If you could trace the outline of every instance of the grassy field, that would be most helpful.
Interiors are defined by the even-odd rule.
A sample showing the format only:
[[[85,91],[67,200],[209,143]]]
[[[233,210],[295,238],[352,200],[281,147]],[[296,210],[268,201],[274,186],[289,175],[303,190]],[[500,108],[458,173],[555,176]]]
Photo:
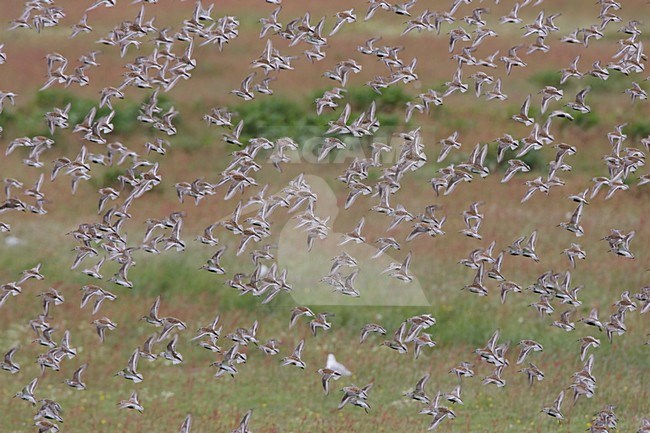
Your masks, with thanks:
[[[360,20],[331,38],[326,59],[314,65],[302,58],[272,84],[276,95],[243,103],[229,93],[250,71],[250,62],[262,52],[265,40],[258,38],[258,19],[274,9],[261,1],[218,0],[212,16],[237,15],[241,35],[219,52],[216,46],[196,47],[197,69],[161,99],[161,106],[180,110],[168,154],[144,156],[159,163],[163,182],[134,203],[123,229],[133,247],[141,243],[147,218],[163,218],[176,210],[184,212],[186,251],[154,255],[135,250],[132,291],[108,282],[118,264],[106,263],[100,283],[70,268],[77,243],[67,234],[83,223],[100,222],[96,212],[99,187],[117,187],[127,167],[92,167],[92,177],[71,196],[68,178],[48,181],[53,160],[65,156],[73,159],[84,142],[69,130],[55,132],[56,145],[45,153],[43,170],[22,165],[23,149],[0,159],[0,177],[19,179],[29,188],[44,171],[47,215],[3,213],[0,220],[11,225],[11,233],[0,233],[0,284],[16,281],[21,271],[41,263],[45,281],[27,280],[20,296],[10,298],[0,309],[0,354],[19,345],[15,360],[23,368],[15,376],[0,370],[0,432],[35,431],[32,405],[13,396],[41,371],[34,361],[45,349],[37,344],[27,322],[41,312],[39,293],[54,286],[66,300],[49,312],[56,342],[68,328],[79,356],[62,362],[61,372],[46,371],[36,390],[36,398],[57,400],[64,409],[61,432],[176,432],[187,414],[193,414],[193,433],[233,430],[247,410],[253,409],[252,432],[391,432],[426,431],[431,418],[417,413],[423,406],[402,396],[426,373],[431,373],[427,394],[452,391],[458,380],[448,371],[463,361],[473,362],[476,377],[462,380],[463,405],[453,407],[458,418],[442,422],[439,432],[582,432],[589,428],[594,414],[606,405],[615,405],[619,432],[635,432],[650,413],[650,353],[648,316],[633,310],[626,315],[627,332],[609,343],[604,333],[579,323],[571,333],[550,325],[568,307],[554,300],[555,314],[541,318],[530,305],[540,297],[529,291],[510,294],[505,305],[500,304],[498,286],[490,279],[488,297],[479,297],[460,289],[472,280],[475,272],[457,263],[473,250],[496,240],[495,252],[506,249],[514,240],[537,229],[539,261],[505,255],[502,273],[525,288],[547,270],[562,273],[570,267],[563,250],[578,241],[588,256],[571,270],[573,286],[582,285],[574,322],[596,307],[606,321],[624,289],[636,293],[650,282],[650,189],[636,185],[640,172],[629,176],[630,188],[605,201],[603,192],[584,209],[585,236],[578,239],[556,225],[569,219],[576,205],[565,197],[590,187],[592,177],[608,175],[602,157],[612,151],[606,136],[618,123],[627,122],[625,146],[643,149],[639,141],[650,134],[647,100],[633,104],[624,92],[634,80],[650,91],[644,76],[628,76],[612,71],[608,81],[585,78],[564,84],[564,103],[589,84],[592,112],[571,123],[554,119],[554,140],[576,146],[577,154],[566,159],[574,168],[560,175],[567,183],[520,205],[528,180],[544,175],[556,149],[547,147],[527,158],[533,170],[501,185],[505,164],[497,165],[493,140],[505,132],[523,138],[530,130],[509,120],[529,93],[533,95],[531,114],[540,119],[538,90],[559,83],[559,72],[579,53],[581,71],[600,58],[605,64],[617,50],[620,36],[611,24],[604,38],[585,47],[558,43],[559,36],[597,22],[598,7],[589,2],[544,1],[546,12],[562,11],[550,53],[524,56],[528,66],[506,77],[502,65],[493,75],[503,78],[508,100],[498,103],[475,99],[472,92],[451,96],[429,116],[417,115],[406,125],[403,120],[403,104],[428,88],[440,90],[456,68],[447,51],[448,32],[400,35],[405,19],[385,12],[366,23],[360,18],[367,5],[360,1],[283,1],[283,23],[310,10],[312,17],[326,16],[328,29],[336,12],[354,6]],[[227,275],[215,275],[198,269],[217,250],[194,240],[209,224],[229,217],[239,197],[225,201],[223,189],[195,206],[191,199],[179,204],[173,184],[200,178],[216,183],[236,148],[221,142],[222,128],[207,127],[201,118],[213,106],[227,105],[246,121],[243,136],[292,137],[302,144],[319,139],[338,112],[316,117],[313,99],[334,84],[321,74],[348,57],[363,61],[363,72],[352,77],[347,98],[356,114],[366,109],[375,94],[363,84],[386,71],[379,61],[361,58],[354,47],[379,34],[386,45],[405,45],[404,59],[418,58],[419,82],[397,85],[377,99],[382,128],[375,139],[398,145],[397,133],[421,127],[429,163],[422,169],[407,175],[391,204],[403,203],[414,214],[435,203],[446,217],[445,236],[403,242],[412,225],[404,223],[391,232],[403,248],[377,260],[366,259],[368,246],[338,248],[339,240],[366,215],[365,234],[369,244],[384,234],[392,218],[367,212],[378,200],[366,195],[345,211],[346,188],[336,180],[356,154],[369,155],[369,142],[359,141],[357,151],[332,156],[329,164],[315,164],[305,148],[279,173],[261,156],[257,184],[268,184],[270,196],[303,172],[319,197],[316,214],[330,217],[330,236],[306,253],[306,233],[294,230],[296,220],[282,208],[271,216],[272,234],[264,243],[278,243],[278,267],[286,269],[295,295],[282,294],[267,306],[250,295],[240,295],[225,282],[237,272],[250,273],[255,269],[248,253],[234,257],[239,239],[221,228],[217,236],[228,249],[222,263]],[[57,51],[71,59],[100,46],[94,42],[121,20],[135,16],[140,7],[123,0],[114,8],[99,8],[88,15],[94,32],[68,40],[69,26],[78,21],[87,2],[58,1],[68,14],[57,28],[0,32],[8,60],[0,69],[0,90],[17,92],[16,105],[0,112],[0,150],[17,137],[48,135],[44,114],[71,101],[70,125],[80,122],[97,100],[102,87],[119,84],[126,62],[151,49],[151,43],[120,58],[115,47],[101,47],[100,67],[89,70],[90,86],[36,91],[45,82],[46,54]],[[216,356],[190,341],[196,328],[207,325],[219,313],[224,326],[220,346],[229,349],[228,333],[259,320],[258,340],[279,339],[281,354],[268,358],[252,344],[236,378],[214,378]],[[139,361],[144,382],[137,384],[115,377],[134,349],[157,329],[141,320],[158,294],[162,297],[161,315],[180,318],[188,324],[177,345],[184,363]],[[438,321],[429,331],[438,346],[424,349],[418,360],[380,345],[384,338],[373,335],[362,345],[357,342],[362,325],[376,321],[391,333],[409,316],[431,313]],[[490,143],[489,177],[461,185],[452,195],[437,197],[428,182],[440,167],[464,161],[476,143]],[[135,120],[141,103],[152,91],[129,88],[125,101],[116,101],[115,132],[109,136],[144,155],[143,143],[161,134]],[[360,260],[359,298],[341,298],[339,302],[309,302],[330,290],[318,280],[328,273],[332,257],[344,250]],[[598,383],[594,397],[572,404],[571,375],[582,368],[578,340],[589,334],[601,339],[592,372]],[[493,369],[474,354],[498,328],[510,345],[503,389],[480,383]],[[177,27],[192,14],[193,3],[163,0],[145,9],[158,27]],[[313,336],[305,319],[289,330],[290,309],[299,304],[332,314],[332,329]],[[521,339],[535,339],[545,348],[529,357],[546,375],[530,387],[515,361]],[[615,256],[602,239],[611,229],[636,230],[633,260]],[[81,286],[97,283],[118,296],[92,317],[89,307],[80,310]],[[369,414],[354,406],[337,410],[343,386],[372,383]],[[331,352],[354,373],[335,382],[326,397],[317,372]],[[462,236],[462,212],[477,200],[485,200],[481,241]],[[412,250],[415,281],[409,284],[376,276],[392,261],[400,261]],[[479,57],[520,43],[520,26],[498,26],[499,36],[482,44]],[[463,147],[442,164],[435,163],[441,139],[458,130]],[[561,423],[540,412],[564,389],[567,393]],[[105,315],[119,325],[101,345],[91,322]],[[619,14],[626,22],[649,10],[645,0],[628,0]],[[303,338],[305,370],[279,364]],[[84,362],[86,391],[76,391],[62,384]],[[119,410],[116,403],[127,398],[136,389],[145,412]],[[0,2],[0,14],[6,21],[21,16],[20,2]],[[512,7],[511,2],[489,3],[491,24]],[[301,53],[275,36],[274,43],[282,53]],[[521,10],[525,24],[533,21],[540,7]],[[374,184],[381,172],[374,170],[366,182]],[[100,152],[101,146],[87,143],[90,152]],[[470,14],[470,6],[462,6],[459,15]]]

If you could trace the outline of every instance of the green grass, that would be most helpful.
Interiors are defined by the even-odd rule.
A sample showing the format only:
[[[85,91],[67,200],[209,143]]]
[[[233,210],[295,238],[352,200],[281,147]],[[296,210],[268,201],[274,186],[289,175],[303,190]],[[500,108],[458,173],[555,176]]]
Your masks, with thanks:
[[[94,332],[89,309],[79,311],[80,287],[93,281],[67,269],[73,257],[71,238],[62,235],[68,228],[52,224],[45,232],[32,230],[37,222],[17,226],[16,235],[27,243],[0,254],[4,282],[15,279],[19,270],[33,266],[37,256],[43,263],[44,282],[26,282],[23,295],[9,299],[0,316],[0,347],[22,346],[16,359],[24,368],[19,375],[0,374],[0,399],[6,400],[12,416],[0,420],[8,431],[28,430],[33,409],[26,403],[10,397],[37,374],[37,367],[29,361],[44,349],[29,343],[33,333],[21,324],[40,309],[33,296],[51,285],[64,292],[67,302],[51,311],[59,339],[64,329],[71,329],[73,345],[81,349],[78,358],[64,362],[61,373],[47,371],[37,390],[37,397],[56,399],[65,408],[65,426],[73,431],[158,430],[164,426],[173,431],[187,413],[193,413],[197,431],[208,430],[215,425],[222,429],[233,428],[246,410],[255,409],[251,426],[257,431],[424,431],[430,418],[416,415],[421,406],[402,397],[426,371],[433,374],[427,389],[432,396],[436,390],[449,391],[456,381],[447,371],[462,360],[475,362],[476,378],[463,381],[464,406],[454,408],[459,418],[440,427],[446,431],[567,432],[583,432],[593,413],[605,404],[616,404],[620,431],[636,429],[642,414],[647,413],[647,346],[643,346],[647,325],[637,313],[628,313],[628,333],[610,345],[603,334],[579,324],[571,334],[549,326],[554,318],[541,318],[527,305],[538,298],[530,293],[512,294],[504,307],[498,301],[498,290],[492,282],[488,298],[479,298],[459,289],[471,279],[474,272],[455,263],[473,243],[453,233],[458,222],[451,220],[446,236],[429,242],[436,248],[431,258],[437,266],[430,268],[420,248],[428,243],[419,239],[411,247],[417,249],[413,267],[432,306],[428,307],[371,307],[312,306],[313,310],[333,312],[332,330],[312,337],[304,319],[292,330],[287,329],[292,301],[286,294],[264,307],[250,295],[241,296],[224,284],[226,277],[197,270],[215,249],[190,240],[201,230],[196,221],[185,230],[188,248],[184,253],[166,252],[158,256],[135,252],[136,265],[130,272],[136,288],[129,290],[106,283],[99,283],[118,295],[117,302],[107,302],[100,312],[118,323],[118,330],[109,333],[103,346]],[[224,325],[221,347],[229,347],[225,334],[260,319],[260,341],[273,337],[282,341],[281,356],[266,359],[254,346],[248,349],[249,359],[235,379],[228,377],[216,379],[209,364],[218,358],[188,342],[195,329],[209,323],[214,314],[221,313]],[[580,294],[584,303],[573,319],[586,315],[592,306],[598,306],[604,318],[621,288],[636,290],[644,281],[634,261],[618,260],[620,267],[609,270],[595,266],[608,257],[598,239],[608,223],[591,221],[599,225],[588,229],[588,236],[580,240],[594,262],[580,262],[573,281],[586,287]],[[140,362],[145,381],[137,385],[111,376],[125,365],[129,353],[156,329],[137,319],[147,312],[154,296],[162,295],[161,313],[187,320],[188,330],[182,333],[178,349],[186,359],[182,366]],[[392,333],[403,319],[426,312],[434,315],[439,323],[428,330],[439,346],[425,350],[418,361],[378,345],[383,339],[372,335],[362,346],[357,343],[359,329],[367,322],[381,323]],[[602,347],[592,351],[597,356],[593,372],[599,384],[595,398],[564,406],[567,420],[560,424],[538,412],[543,405],[551,403],[559,391],[571,384],[571,373],[580,369],[577,338],[591,334],[601,339]],[[492,368],[478,362],[472,352],[483,345],[497,327],[502,331],[501,341],[511,341],[510,365],[503,374],[508,384],[502,390],[479,384]],[[503,267],[508,276],[525,287],[545,268],[562,269],[563,260],[551,243],[565,236],[560,229],[547,229],[554,237],[540,239],[539,249],[545,263],[539,267],[524,259],[507,256]],[[517,341],[532,337],[546,348],[528,358],[546,372],[546,379],[530,388],[514,363]],[[336,411],[341,387],[353,383],[360,385],[375,381],[370,397],[371,414],[349,407]],[[331,351],[356,374],[335,383],[329,396],[324,397],[317,372]],[[89,389],[80,393],[65,388],[60,382],[84,361],[90,363],[86,378]],[[304,359],[308,366],[306,371],[278,365],[280,357],[289,354],[301,338],[307,339]],[[114,406],[137,388],[145,414],[122,413]],[[228,254],[223,266],[249,272],[253,267],[246,255],[237,259]],[[493,226],[496,209],[488,208],[486,234],[498,229],[500,240],[506,227]],[[126,222],[130,240],[141,237],[143,228],[134,222]],[[620,222],[624,228],[644,211],[641,207]],[[533,209],[511,213],[509,218],[529,218]],[[631,244],[639,256],[646,254],[647,245]],[[299,269],[291,269],[288,281],[297,281]],[[116,269],[113,263],[103,268],[106,278]],[[383,226],[383,221],[370,221],[369,231]],[[231,252],[236,246],[228,236],[223,236]],[[285,218],[281,210],[273,220],[279,225]],[[616,208],[602,203],[601,212]],[[452,255],[439,255],[442,250],[454,251]],[[53,241],[34,243],[51,236]],[[556,300],[557,312],[564,311]]]

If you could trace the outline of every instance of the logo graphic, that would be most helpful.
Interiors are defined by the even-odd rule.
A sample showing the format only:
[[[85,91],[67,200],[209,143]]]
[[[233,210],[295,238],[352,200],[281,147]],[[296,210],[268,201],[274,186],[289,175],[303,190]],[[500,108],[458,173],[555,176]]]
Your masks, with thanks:
[[[290,294],[296,303],[303,305],[415,306],[430,306],[429,302],[425,296],[418,278],[414,276],[409,283],[395,278],[386,278],[385,270],[394,262],[401,263],[408,254],[402,247],[400,259],[395,259],[384,253],[374,258],[379,251],[368,238],[365,243],[348,242],[344,245],[339,245],[344,237],[343,233],[335,233],[332,229],[339,212],[336,196],[325,180],[317,176],[305,175],[304,179],[318,199],[315,201],[314,214],[320,218],[325,219],[330,230],[326,238],[314,240],[313,248],[309,252],[306,232],[300,228],[296,228],[298,221],[292,217],[280,232],[276,257],[279,269],[288,269],[288,283],[294,288]],[[333,264],[333,259],[345,252],[356,261],[356,266],[343,265],[338,271],[338,276],[329,274]],[[358,292],[358,296],[350,296],[335,290],[336,284],[327,284],[328,277],[341,280],[340,283],[349,284]]]

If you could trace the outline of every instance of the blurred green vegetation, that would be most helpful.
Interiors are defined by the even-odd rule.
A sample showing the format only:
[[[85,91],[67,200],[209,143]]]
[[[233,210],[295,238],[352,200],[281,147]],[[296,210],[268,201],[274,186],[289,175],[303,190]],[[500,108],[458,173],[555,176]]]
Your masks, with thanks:
[[[116,166],[111,166],[103,170],[100,175],[94,176],[89,180],[92,185],[98,189],[100,188],[111,187],[115,188],[120,186],[120,183],[118,179],[119,175],[125,174],[126,170],[123,168]]]
[[[581,89],[587,87],[591,87],[591,91],[595,93],[620,93],[630,86],[631,79],[623,73],[613,70],[609,70],[609,78],[605,80],[589,75],[585,75],[579,79],[574,78],[570,78],[564,83],[560,85],[560,80],[562,76],[560,70],[542,70],[531,75],[528,80],[532,84],[540,88],[546,86],[553,86],[559,89],[566,90]]]
[[[279,97],[254,100],[237,106],[235,110],[244,122],[242,137],[245,140],[255,137],[263,136],[271,140],[286,136],[290,136],[298,142],[307,137],[323,134],[327,127],[327,122],[335,118],[330,114],[319,117],[309,107],[301,105],[288,99]]]
[[[541,70],[531,75],[528,81],[538,87],[553,86],[559,89],[564,89],[569,85],[569,81],[563,84],[560,84],[561,74],[558,70]]]
[[[574,112],[571,113],[574,118],[573,124],[578,125],[581,129],[586,130],[596,127],[600,124],[600,116],[593,111],[588,113]]]
[[[623,73],[613,70],[609,70],[609,77],[606,81],[592,76],[585,76],[580,80],[579,84],[581,88],[589,86],[591,87],[591,91],[595,93],[606,93],[610,94],[621,93],[630,86],[631,79]]]
[[[245,121],[242,133],[243,143],[249,138],[263,136],[271,140],[286,136],[290,136],[298,142],[307,138],[324,135],[328,127],[328,122],[336,119],[342,108],[326,112],[319,116],[315,113],[314,100],[322,95],[324,91],[318,91],[310,99],[294,100],[277,96],[270,98],[259,98],[234,106],[233,110]],[[69,102],[71,106],[68,118],[70,129],[79,124],[96,104],[95,100],[77,96],[73,92],[61,89],[49,89],[37,93],[33,99],[14,110],[5,110],[0,116],[4,122],[5,136],[26,136],[49,135],[45,118],[46,113],[55,107],[64,108]],[[410,97],[402,88],[387,88],[380,96],[368,87],[356,87],[348,90],[343,100],[339,101],[339,108],[348,103],[352,106],[352,118],[368,109],[373,99],[377,104],[377,116],[381,125],[381,133],[388,136],[399,126],[401,119],[401,111]],[[115,137],[127,136],[134,133],[141,124],[137,119],[142,103],[150,97],[148,95],[140,101],[114,100],[115,114],[112,122],[115,128]],[[195,150],[213,142],[216,136],[214,132],[188,125],[187,132],[174,138],[174,143],[187,150]],[[206,111],[205,107],[194,104],[186,115],[199,119],[202,112]],[[158,103],[163,113],[171,107],[171,101],[164,95],[158,95]],[[110,109],[106,107],[97,110],[95,119],[110,113]],[[181,116],[174,118],[174,124],[178,127],[182,122]],[[57,130],[54,137],[61,133]]]
[[[650,119],[646,118],[644,119],[639,119],[629,123],[627,127],[624,130],[631,139],[638,139],[650,136]]]
[[[539,151],[530,151],[518,159],[527,164],[533,172],[538,171],[543,171],[547,170],[547,157]],[[486,159],[486,164],[492,171],[497,165],[497,147],[493,145],[490,145]],[[507,160],[516,158],[516,154],[521,150],[521,145],[517,150],[506,150],[503,160],[499,165],[500,169],[505,172],[508,167]]]
[[[315,113],[314,101],[323,95],[324,90],[314,92],[307,100],[296,101],[278,96],[271,98],[260,98],[240,104],[233,108],[244,122],[242,137],[245,139],[262,136],[268,139],[272,140],[285,136],[290,136],[299,143],[304,139],[323,135],[328,127],[328,122],[336,119],[342,108],[332,111],[327,111],[320,116]],[[351,119],[368,109],[373,100],[377,105],[377,117],[381,125],[381,134],[388,135],[400,125],[400,113],[410,96],[400,88],[388,88],[380,96],[369,87],[352,87],[344,95],[344,99],[339,101],[339,107],[344,107],[347,102],[352,109]]]
[[[371,88],[367,86],[355,87],[349,89],[347,95],[348,101],[354,110],[364,110],[375,100],[378,112],[388,113],[403,110],[406,103],[413,98],[400,87],[390,87],[383,89],[380,95]]]
[[[55,107],[63,109],[69,102],[71,106],[68,116],[69,129],[82,122],[91,109],[97,105],[95,100],[77,96],[74,92],[62,89],[49,89],[36,93],[33,99],[13,110],[4,110],[0,116],[4,121],[4,127],[7,132],[7,136],[26,136],[49,135],[45,115]],[[139,101],[125,100],[113,100],[115,114],[112,120],[116,133],[125,136],[135,132],[140,123],[137,119],[142,104],[149,96]],[[164,112],[171,107],[171,102],[166,95],[158,95],[158,104]],[[109,114],[111,110],[107,106],[98,109],[95,115],[95,120]],[[179,116],[174,119],[175,126],[180,123]],[[55,130],[55,137],[60,134],[60,130]]]

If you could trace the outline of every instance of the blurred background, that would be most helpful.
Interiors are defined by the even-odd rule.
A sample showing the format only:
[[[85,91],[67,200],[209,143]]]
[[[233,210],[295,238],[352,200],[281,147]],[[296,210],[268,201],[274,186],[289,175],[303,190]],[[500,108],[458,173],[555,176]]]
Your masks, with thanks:
[[[650,10],[644,0],[627,0],[617,12],[623,22],[609,24],[602,38],[585,45],[560,43],[560,37],[601,22],[599,5],[589,1],[550,1],[520,8],[521,24],[500,25],[497,20],[512,9],[513,1],[461,4],[456,24],[443,24],[440,35],[429,31],[401,34],[409,18],[381,10],[365,22],[366,1],[283,1],[279,19],[284,24],[309,12],[313,23],[325,16],[324,33],[330,33],[337,12],[354,7],[358,19],[328,39],[325,59],[312,63],[303,54],[305,44],[293,46],[277,35],[259,38],[260,21],[276,8],[260,0],[215,0],[212,17],[236,16],[240,34],[223,46],[194,44],[191,78],[158,95],[159,107],[180,112],[173,122],[178,132],[170,137],[137,120],[141,106],[154,91],[127,86],[124,100],[114,99],[114,131],[107,137],[160,164],[161,183],[133,203],[123,229],[136,248],[150,218],[164,218],[172,212],[184,212],[185,251],[133,252],[137,264],[129,272],[133,290],[107,282],[119,265],[106,263],[102,282],[70,269],[77,244],[69,234],[81,224],[101,222],[97,211],[98,189],[117,188],[128,167],[92,165],[90,180],[80,182],[73,196],[67,176],[49,181],[56,158],[74,159],[83,145],[97,154],[104,145],[85,142],[69,128],[49,133],[44,114],[70,103],[69,125],[81,123],[107,86],[118,87],[127,71],[125,65],[153,52],[155,32],[121,56],[118,48],[96,42],[123,20],[134,20],[142,6],[125,0],[87,12],[92,32],[68,38],[91,1],[58,1],[66,14],[54,28],[9,30],[9,21],[19,19],[26,5],[21,2],[0,2],[3,27],[0,37],[8,61],[0,66],[0,92],[16,92],[15,107],[5,103],[0,118],[0,150],[19,137],[48,136],[56,142],[43,156],[44,168],[22,165],[25,148],[0,158],[0,175],[32,186],[43,171],[46,215],[12,212],[0,215],[12,231],[0,234],[0,283],[18,280],[21,271],[41,263],[45,280],[25,282],[22,294],[0,306],[0,353],[19,345],[20,374],[0,374],[0,432],[35,431],[31,404],[11,397],[41,372],[32,360],[44,350],[35,343],[28,322],[43,309],[37,294],[53,286],[67,299],[51,313],[57,341],[68,328],[79,357],[64,362],[60,372],[47,371],[37,387],[38,397],[56,400],[66,409],[61,432],[174,431],[191,412],[196,432],[232,430],[248,408],[254,410],[250,429],[256,432],[338,432],[425,431],[429,418],[416,415],[421,406],[401,396],[430,371],[429,389],[450,391],[457,379],[447,372],[461,361],[475,362],[476,377],[463,382],[464,406],[455,409],[458,418],[439,429],[458,432],[585,431],[594,413],[607,404],[616,405],[620,431],[635,431],[649,411],[647,316],[629,313],[626,333],[610,344],[602,332],[594,366],[598,386],[595,397],[567,406],[563,424],[539,412],[571,384],[571,374],[581,368],[578,339],[594,331],[578,323],[572,333],[550,326],[566,308],[558,302],[553,316],[541,318],[530,305],[540,298],[529,291],[511,296],[503,306],[494,281],[486,298],[460,289],[471,283],[475,272],[457,263],[473,250],[496,242],[496,252],[506,249],[514,240],[537,229],[539,262],[505,255],[502,273],[525,289],[546,271],[571,272],[573,285],[583,285],[574,321],[596,308],[605,319],[624,290],[636,292],[650,283],[650,191],[637,184],[643,169],[626,180],[630,187],[605,201],[603,192],[584,209],[583,238],[556,226],[569,219],[576,205],[565,197],[589,189],[595,176],[609,176],[603,157],[612,151],[606,134],[625,122],[626,146],[642,149],[641,140],[650,135],[647,100],[633,103],[625,92],[635,81],[648,91],[647,73],[628,75],[612,70],[607,81],[588,76],[560,84],[561,72],[579,55],[579,70],[588,71],[595,60],[609,63],[626,35],[616,30],[632,19],[649,20]],[[293,229],[297,221],[282,208],[271,217],[272,235],[263,242],[279,244],[278,261],[296,295],[282,294],[267,306],[225,284],[238,271],[249,275],[254,269],[249,252],[235,257],[239,239],[223,229],[217,233],[221,244],[229,247],[221,262],[228,273],[218,276],[199,269],[218,249],[195,241],[206,226],[229,217],[240,198],[245,201],[260,188],[225,201],[223,189],[196,205],[188,197],[180,204],[173,185],[200,178],[217,184],[237,147],[221,141],[226,128],[207,125],[203,118],[214,107],[226,107],[244,122],[241,139],[292,137],[301,147],[279,173],[262,153],[255,179],[273,195],[303,172],[319,197],[317,215],[330,218],[330,236],[307,253],[307,234]],[[400,146],[399,133],[420,128],[428,161],[422,169],[406,175],[394,200],[416,215],[434,203],[447,218],[444,237],[420,236],[378,261],[363,263],[356,286],[363,296],[333,300],[321,278],[328,274],[332,258],[345,249],[337,245],[364,215],[367,245],[382,237],[392,218],[368,211],[379,199],[366,195],[344,210],[348,189],[338,178],[356,155],[369,157],[373,141]],[[541,119],[539,90],[554,85],[565,92],[557,110],[588,85],[590,114],[573,113],[576,120],[553,119],[554,142],[575,146],[577,154],[567,158],[573,169],[560,175],[566,184],[521,204],[527,181],[546,174],[557,150],[549,145],[522,158],[532,170],[500,184],[507,163],[497,164],[495,139],[506,133],[525,138],[531,129],[511,120],[528,94],[532,96],[530,116]],[[466,94],[453,93],[427,115],[416,113],[405,122],[405,104],[430,89],[443,93],[457,66],[448,49],[450,30],[466,24],[459,19],[481,5],[490,9],[485,18],[499,35],[485,40],[473,55],[482,59],[498,50],[500,57],[516,44],[527,44],[518,52],[528,65],[507,75],[502,63],[487,72],[503,81],[504,102],[475,98],[468,66],[462,80],[471,86]],[[189,341],[196,328],[208,325],[218,312],[227,333],[259,320],[258,340],[279,339],[282,356],[288,356],[300,339],[305,339],[305,371],[279,366],[279,357],[269,358],[252,346],[238,376],[216,378],[209,364],[219,358]],[[136,385],[113,376],[154,328],[140,320],[158,294],[162,297],[161,312],[187,322],[177,348],[186,358],[181,366],[139,362],[146,381]],[[545,347],[533,360],[547,376],[531,387],[514,362],[504,371],[505,388],[480,385],[492,369],[479,364],[472,350],[483,346],[495,329],[501,329],[501,341],[511,341],[510,356],[521,339],[533,338]],[[438,319],[429,331],[438,345],[416,359],[379,346],[381,336],[358,345],[361,326],[376,321],[391,333],[407,318],[427,312]],[[332,155],[327,163],[314,163],[318,145],[347,102],[355,116],[367,109],[375,100],[381,127],[375,136],[349,140],[349,149]],[[293,69],[274,74],[273,96],[261,95],[245,102],[231,93],[251,71],[251,62],[262,54],[268,37],[283,55],[295,55]],[[381,37],[380,45],[405,47],[400,56],[407,64],[416,57],[418,81],[393,85],[378,95],[366,83],[388,71],[383,63],[356,50],[372,37]],[[492,175],[461,184],[453,194],[438,197],[429,183],[440,168],[465,161],[477,143],[490,145],[485,163]],[[81,56],[96,49],[99,66],[87,69],[88,86],[55,84],[39,92],[47,79],[47,54],[58,53],[68,58],[71,72]],[[351,76],[338,109],[317,116],[314,101],[337,84],[322,75],[338,63],[353,58],[364,68]],[[145,20],[174,34],[193,13],[195,2],[162,0],[145,6]],[[533,23],[539,12],[562,13],[554,20],[561,30],[548,36],[550,52],[525,54],[534,37],[521,38],[523,24]],[[291,309],[298,304],[333,313],[331,330],[312,336],[305,321],[288,330]],[[374,382],[369,415],[349,406],[337,412],[341,386]],[[119,296],[96,316],[78,308],[82,286],[96,283]],[[355,374],[341,379],[325,397],[317,372],[331,352]],[[615,256],[602,239],[612,229],[637,232],[631,246],[635,260]],[[483,200],[482,241],[458,234],[464,227],[462,211]],[[392,261],[400,262],[412,250],[412,284],[376,276]],[[83,362],[88,362],[85,392],[71,390],[61,383]],[[441,163],[435,163],[441,141],[456,131],[462,146]],[[104,314],[119,325],[101,345],[91,322]],[[588,256],[573,270],[562,250],[578,241]],[[136,388],[145,411],[141,414],[116,408]],[[166,155],[146,154],[144,143],[160,137],[170,142]],[[449,10],[448,3],[419,0],[412,11]],[[403,241],[413,225],[404,223],[388,234]],[[188,43],[175,42],[174,52],[180,56]],[[378,170],[369,173],[368,184],[373,184],[382,173]]]

